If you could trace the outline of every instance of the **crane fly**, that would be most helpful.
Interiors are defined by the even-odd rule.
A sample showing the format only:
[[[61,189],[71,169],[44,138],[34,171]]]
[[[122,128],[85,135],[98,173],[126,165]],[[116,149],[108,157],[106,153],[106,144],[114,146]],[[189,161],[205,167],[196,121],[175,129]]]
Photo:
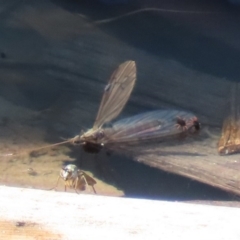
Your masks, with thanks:
[[[67,186],[68,187],[75,190],[75,191],[77,194],[79,189],[79,191],[83,191],[85,190],[87,186],[91,186],[93,190],[93,191],[96,195],[96,191],[94,187],[94,186],[97,182],[91,177],[83,171],[78,168],[77,167],[76,165],[72,164],[68,164],[60,170],[60,175],[54,188],[55,189],[56,189],[60,178],[64,180],[65,186],[65,191],[67,190]]]
[[[196,116],[189,112],[178,110],[159,110],[147,112],[117,121],[110,127],[106,127],[105,123],[108,123],[114,119],[119,115],[126,104],[130,96],[136,81],[136,65],[134,61],[126,61],[120,65],[113,73],[108,83],[104,88],[104,92],[96,118],[92,128],[85,132],[63,142],[57,143],[33,150],[34,152],[44,148],[67,143],[82,145],[84,150],[91,153],[98,153],[103,147],[114,148],[119,144],[128,145],[132,143],[141,143],[145,141],[161,139],[182,134],[183,133],[193,132],[200,129],[200,125]]]

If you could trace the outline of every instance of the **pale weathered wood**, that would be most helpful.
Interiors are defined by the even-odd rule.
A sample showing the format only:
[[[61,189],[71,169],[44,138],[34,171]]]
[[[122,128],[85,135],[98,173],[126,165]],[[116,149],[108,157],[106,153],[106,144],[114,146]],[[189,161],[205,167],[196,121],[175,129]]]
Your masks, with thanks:
[[[19,228],[23,228],[34,224],[43,230],[59,236],[52,239],[74,240],[75,239],[182,239],[193,239],[198,240],[207,239],[218,240],[225,239],[232,240],[240,238],[240,231],[238,221],[240,217],[240,209],[236,208],[212,206],[206,206],[198,204],[191,204],[176,202],[155,201],[139,199],[131,199],[90,195],[68,193],[27,189],[1,186],[0,189],[1,202],[0,207],[0,221],[8,221]],[[10,236],[6,236],[7,229],[3,230],[1,229],[0,235],[5,237],[5,239],[15,239]],[[17,239],[17,233],[14,238]]]

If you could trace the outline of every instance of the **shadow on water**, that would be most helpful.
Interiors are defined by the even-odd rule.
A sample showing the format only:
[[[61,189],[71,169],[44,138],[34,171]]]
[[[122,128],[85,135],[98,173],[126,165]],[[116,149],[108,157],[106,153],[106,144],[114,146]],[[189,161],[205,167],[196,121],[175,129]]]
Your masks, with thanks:
[[[94,177],[103,180],[117,188],[123,190],[126,197],[157,199],[167,200],[190,201],[234,201],[239,199],[232,194],[223,191],[178,175],[171,174],[136,162],[129,158],[115,154],[107,156],[105,152],[101,153],[98,155],[91,155],[86,162],[84,157],[89,153],[79,152],[83,151],[79,149],[73,149],[71,156],[77,160],[73,163],[85,171],[88,170],[92,171],[92,165],[95,165]],[[64,163],[68,165],[68,162]]]
[[[211,22],[215,23],[216,19],[223,21],[230,19],[231,25],[235,26],[236,34],[240,39],[240,34],[236,24],[240,21],[239,9],[228,7],[224,1],[217,2],[213,1],[217,9],[227,7],[227,14],[225,11],[221,14],[185,14],[185,16],[174,13],[170,13],[144,12],[130,16],[111,22],[97,25],[100,29],[108,34],[117,38],[136,48],[146,51],[153,55],[162,57],[168,59],[175,59],[191,69],[197,70],[201,72],[210,74],[219,77],[225,77],[233,81],[239,81],[240,70],[239,66],[240,58],[240,50],[228,44],[223,41],[200,33],[193,27],[188,27],[192,24],[185,24],[178,20],[182,18],[187,19],[189,23],[199,22],[203,27],[208,25]],[[61,1],[53,0],[53,2],[65,8],[69,11],[76,12],[85,16],[93,22],[100,19],[106,19],[120,15],[124,10],[124,13],[139,9],[134,6],[106,6],[94,1],[90,4],[89,1],[71,1],[71,5],[68,1]],[[164,17],[171,14],[170,18]],[[217,21],[215,28],[218,28]]]

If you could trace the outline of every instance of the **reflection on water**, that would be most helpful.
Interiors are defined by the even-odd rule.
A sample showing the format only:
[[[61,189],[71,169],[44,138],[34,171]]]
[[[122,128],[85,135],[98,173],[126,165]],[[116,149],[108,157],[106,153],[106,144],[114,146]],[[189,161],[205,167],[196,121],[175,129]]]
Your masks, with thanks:
[[[0,124],[1,184],[47,189],[53,187],[63,164],[74,163],[97,181],[96,188],[97,193],[121,196],[124,194],[128,196],[174,199],[233,199],[231,195],[196,182],[152,168],[115,154],[108,156],[103,152],[95,156],[84,153],[78,148],[66,145],[43,150],[36,155],[29,155],[29,150],[62,140],[76,135],[83,129],[90,128],[94,120],[105,84],[111,73],[118,64],[128,59],[136,60],[138,77],[136,86],[128,104],[122,115],[129,116],[152,109],[171,108],[185,109],[194,112],[199,118],[203,126],[203,138],[199,140],[200,144],[191,145],[185,148],[186,152],[204,154],[213,159],[217,154],[216,145],[221,132],[221,124],[226,116],[230,91],[232,82],[238,81],[240,56],[238,17],[229,9],[220,15],[197,16],[193,15],[175,15],[160,13],[146,13],[108,24],[98,26],[94,24],[95,16],[91,4],[75,3],[54,0],[30,3],[24,2],[15,5],[15,1],[8,1],[8,4],[0,4],[1,22],[0,50],[1,54],[0,65],[1,86],[0,91]],[[111,9],[102,7],[102,14],[108,16]],[[179,154],[179,158],[191,160],[193,155],[184,156]],[[162,151],[162,161],[171,157]],[[120,9],[114,8],[115,13],[123,11],[127,6]],[[216,4],[216,8],[223,12],[223,7]],[[5,154],[14,152],[15,156],[5,156]],[[179,152],[180,144],[174,151]],[[84,14],[87,18],[82,18],[79,14]],[[198,5],[190,7],[197,9]],[[74,10],[70,4],[74,4]]]
[[[115,154],[108,157],[104,151],[97,155],[93,155],[85,153],[80,149],[67,146],[61,146],[42,150],[29,155],[30,150],[46,145],[45,137],[49,137],[45,129],[34,124],[34,119],[31,123],[34,125],[29,127],[29,123],[23,124],[15,123],[11,121],[6,125],[1,126],[1,167],[1,184],[47,189],[54,187],[59,174],[60,167],[69,163],[75,163],[90,175],[96,179],[97,183],[95,187],[98,194],[102,194],[122,196],[122,195],[144,197],[159,198],[198,199],[222,199],[228,196],[223,193],[219,190],[215,190],[188,179],[183,178],[135,163],[131,160]],[[64,190],[64,184],[62,181],[58,187],[58,191]],[[2,156],[7,153],[13,153],[17,156]],[[163,158],[171,154],[165,155],[162,151],[161,156]],[[216,147],[213,142],[212,148]],[[55,133],[55,143],[57,138]],[[173,154],[172,149],[169,153]],[[208,192],[211,191],[210,197]]]

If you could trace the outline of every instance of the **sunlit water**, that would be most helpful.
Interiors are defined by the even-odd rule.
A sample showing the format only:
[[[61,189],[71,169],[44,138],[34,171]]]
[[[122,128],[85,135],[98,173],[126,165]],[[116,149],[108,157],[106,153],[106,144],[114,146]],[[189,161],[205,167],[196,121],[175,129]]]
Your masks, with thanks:
[[[136,61],[138,78],[134,91],[121,117],[154,109],[167,108],[181,108],[192,111],[198,116],[202,124],[206,126],[210,137],[209,147],[214,148],[221,131],[221,124],[228,112],[228,105],[230,90],[233,82],[238,81],[240,56],[239,29],[236,24],[238,17],[229,8],[226,12],[222,6],[216,6],[224,14],[202,15],[172,15],[161,13],[144,13],[104,25],[93,25],[93,20],[104,16],[91,14],[91,6],[86,5],[73,7],[64,5],[62,1],[44,1],[30,5],[26,3],[16,4],[9,0],[7,4],[0,4],[1,24],[0,49],[1,53],[0,66],[1,85],[0,92],[0,155],[1,159],[0,170],[0,184],[45,189],[49,189],[55,186],[61,167],[69,163],[75,164],[97,180],[96,190],[98,194],[186,200],[190,199],[231,199],[235,197],[217,189],[134,162],[129,158],[115,154],[108,156],[105,151],[97,155],[86,154],[78,147],[67,145],[42,150],[36,154],[28,155],[32,150],[71,137],[92,126],[105,84],[116,66],[123,61],[131,59]],[[64,186],[63,180],[56,189],[63,192]],[[92,21],[88,21],[77,14],[88,16]],[[105,15],[111,15],[109,9],[107,7]],[[93,193],[88,188],[87,193]]]

